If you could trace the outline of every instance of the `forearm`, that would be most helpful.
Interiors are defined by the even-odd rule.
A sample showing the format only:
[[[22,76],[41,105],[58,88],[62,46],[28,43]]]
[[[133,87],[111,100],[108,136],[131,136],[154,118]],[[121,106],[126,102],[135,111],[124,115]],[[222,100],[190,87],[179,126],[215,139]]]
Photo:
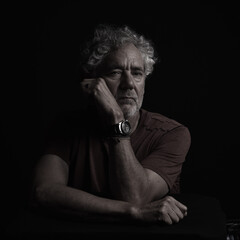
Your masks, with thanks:
[[[109,221],[113,222],[129,221],[152,222],[164,221],[169,224],[173,222],[177,222],[185,216],[187,215],[187,208],[179,202],[172,198],[168,197],[162,199],[145,205],[141,207],[136,206],[126,202],[102,198],[83,191],[71,188],[61,184],[48,184],[48,186],[42,186],[36,189],[36,194],[37,202],[42,205],[47,209],[58,213],[62,216],[70,215],[86,221]]]
[[[131,146],[130,138],[120,138],[120,140],[116,142],[116,139],[108,141],[109,155],[109,170],[110,184],[111,190],[114,196],[119,199],[129,202],[135,203],[140,205],[145,203],[148,201],[147,199],[148,179],[145,169],[141,165],[136,158]]]
[[[36,188],[35,195],[36,202],[40,205],[46,207],[55,211],[84,218],[85,219],[110,219],[114,220],[119,219],[131,219],[131,213],[133,206],[126,202],[108,199],[99,197],[89,193],[60,184],[49,184],[47,185],[43,185]]]

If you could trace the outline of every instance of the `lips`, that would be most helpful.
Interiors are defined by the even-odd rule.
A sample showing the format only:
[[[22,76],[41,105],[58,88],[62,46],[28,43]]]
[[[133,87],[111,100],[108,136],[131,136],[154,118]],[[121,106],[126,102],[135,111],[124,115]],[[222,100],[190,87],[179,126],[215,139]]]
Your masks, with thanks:
[[[136,103],[136,99],[133,97],[123,96],[125,97],[119,97],[118,100],[121,101],[135,101]]]

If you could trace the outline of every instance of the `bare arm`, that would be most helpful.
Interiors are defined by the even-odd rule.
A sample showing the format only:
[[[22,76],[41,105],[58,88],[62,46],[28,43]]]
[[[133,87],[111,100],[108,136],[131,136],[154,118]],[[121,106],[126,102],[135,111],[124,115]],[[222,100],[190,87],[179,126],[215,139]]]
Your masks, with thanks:
[[[86,217],[95,218],[100,215],[101,217],[106,216],[110,217],[116,215],[120,217],[130,218],[130,214],[132,205],[126,202],[108,199],[99,197],[78,189],[70,188],[72,187],[67,186],[68,176],[68,166],[66,162],[56,155],[52,155],[48,154],[43,156],[36,167],[33,190],[34,188],[34,197],[36,201],[39,205],[45,206],[55,210],[67,213],[81,217]]]
[[[140,206],[150,202],[156,200],[160,199],[168,193],[168,187],[164,179],[159,175],[153,171],[149,169],[143,168],[142,166],[136,158],[131,145],[129,138],[120,138],[120,141],[116,143],[108,143],[110,151],[109,150],[110,158],[109,165],[110,179],[111,179],[110,183],[111,189],[115,197],[122,200],[134,203]]]
[[[49,154],[42,157],[36,167],[35,176],[33,184],[34,195],[36,202],[40,205],[53,209],[58,212],[62,212],[85,219],[119,221],[124,220],[130,220],[148,222],[154,222],[163,221],[169,224],[177,222],[185,216],[187,212],[187,208],[173,198],[169,197],[147,204],[141,207],[127,202],[98,197],[92,194],[67,186],[68,174],[68,165],[59,156]]]

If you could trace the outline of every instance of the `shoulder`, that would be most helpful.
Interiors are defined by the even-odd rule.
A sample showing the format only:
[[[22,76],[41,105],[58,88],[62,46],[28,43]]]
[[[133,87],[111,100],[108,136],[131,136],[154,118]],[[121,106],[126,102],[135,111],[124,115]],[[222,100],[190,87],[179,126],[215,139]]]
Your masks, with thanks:
[[[142,114],[143,124],[145,128],[149,130],[160,129],[165,132],[171,131],[172,130],[176,128],[185,128],[187,129],[184,125],[180,123],[175,120],[163,115],[159,113],[146,111],[147,110],[142,109]]]
[[[151,112],[144,110],[142,111],[143,119],[143,125],[146,131],[150,132],[150,135],[155,136],[153,137],[154,141],[154,144],[158,144],[162,145],[163,144],[166,146],[172,146],[171,148],[176,150],[173,151],[180,151],[178,152],[186,151],[188,150],[191,143],[191,135],[189,129],[184,125],[175,120],[158,113]]]
[[[190,145],[191,141],[191,135],[189,130],[188,127],[177,121],[161,114],[160,113],[145,111],[147,110],[142,109],[142,123],[141,123],[143,127],[147,132],[151,132],[155,137],[155,140],[162,142],[163,141],[170,141],[181,142],[187,145]]]

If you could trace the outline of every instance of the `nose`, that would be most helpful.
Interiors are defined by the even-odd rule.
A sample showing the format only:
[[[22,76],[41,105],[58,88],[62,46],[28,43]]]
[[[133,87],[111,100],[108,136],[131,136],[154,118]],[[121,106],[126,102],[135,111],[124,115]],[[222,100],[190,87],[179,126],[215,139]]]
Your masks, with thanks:
[[[123,89],[128,89],[132,90],[134,87],[134,83],[133,78],[130,72],[126,71],[124,71],[121,77],[120,87]]]

